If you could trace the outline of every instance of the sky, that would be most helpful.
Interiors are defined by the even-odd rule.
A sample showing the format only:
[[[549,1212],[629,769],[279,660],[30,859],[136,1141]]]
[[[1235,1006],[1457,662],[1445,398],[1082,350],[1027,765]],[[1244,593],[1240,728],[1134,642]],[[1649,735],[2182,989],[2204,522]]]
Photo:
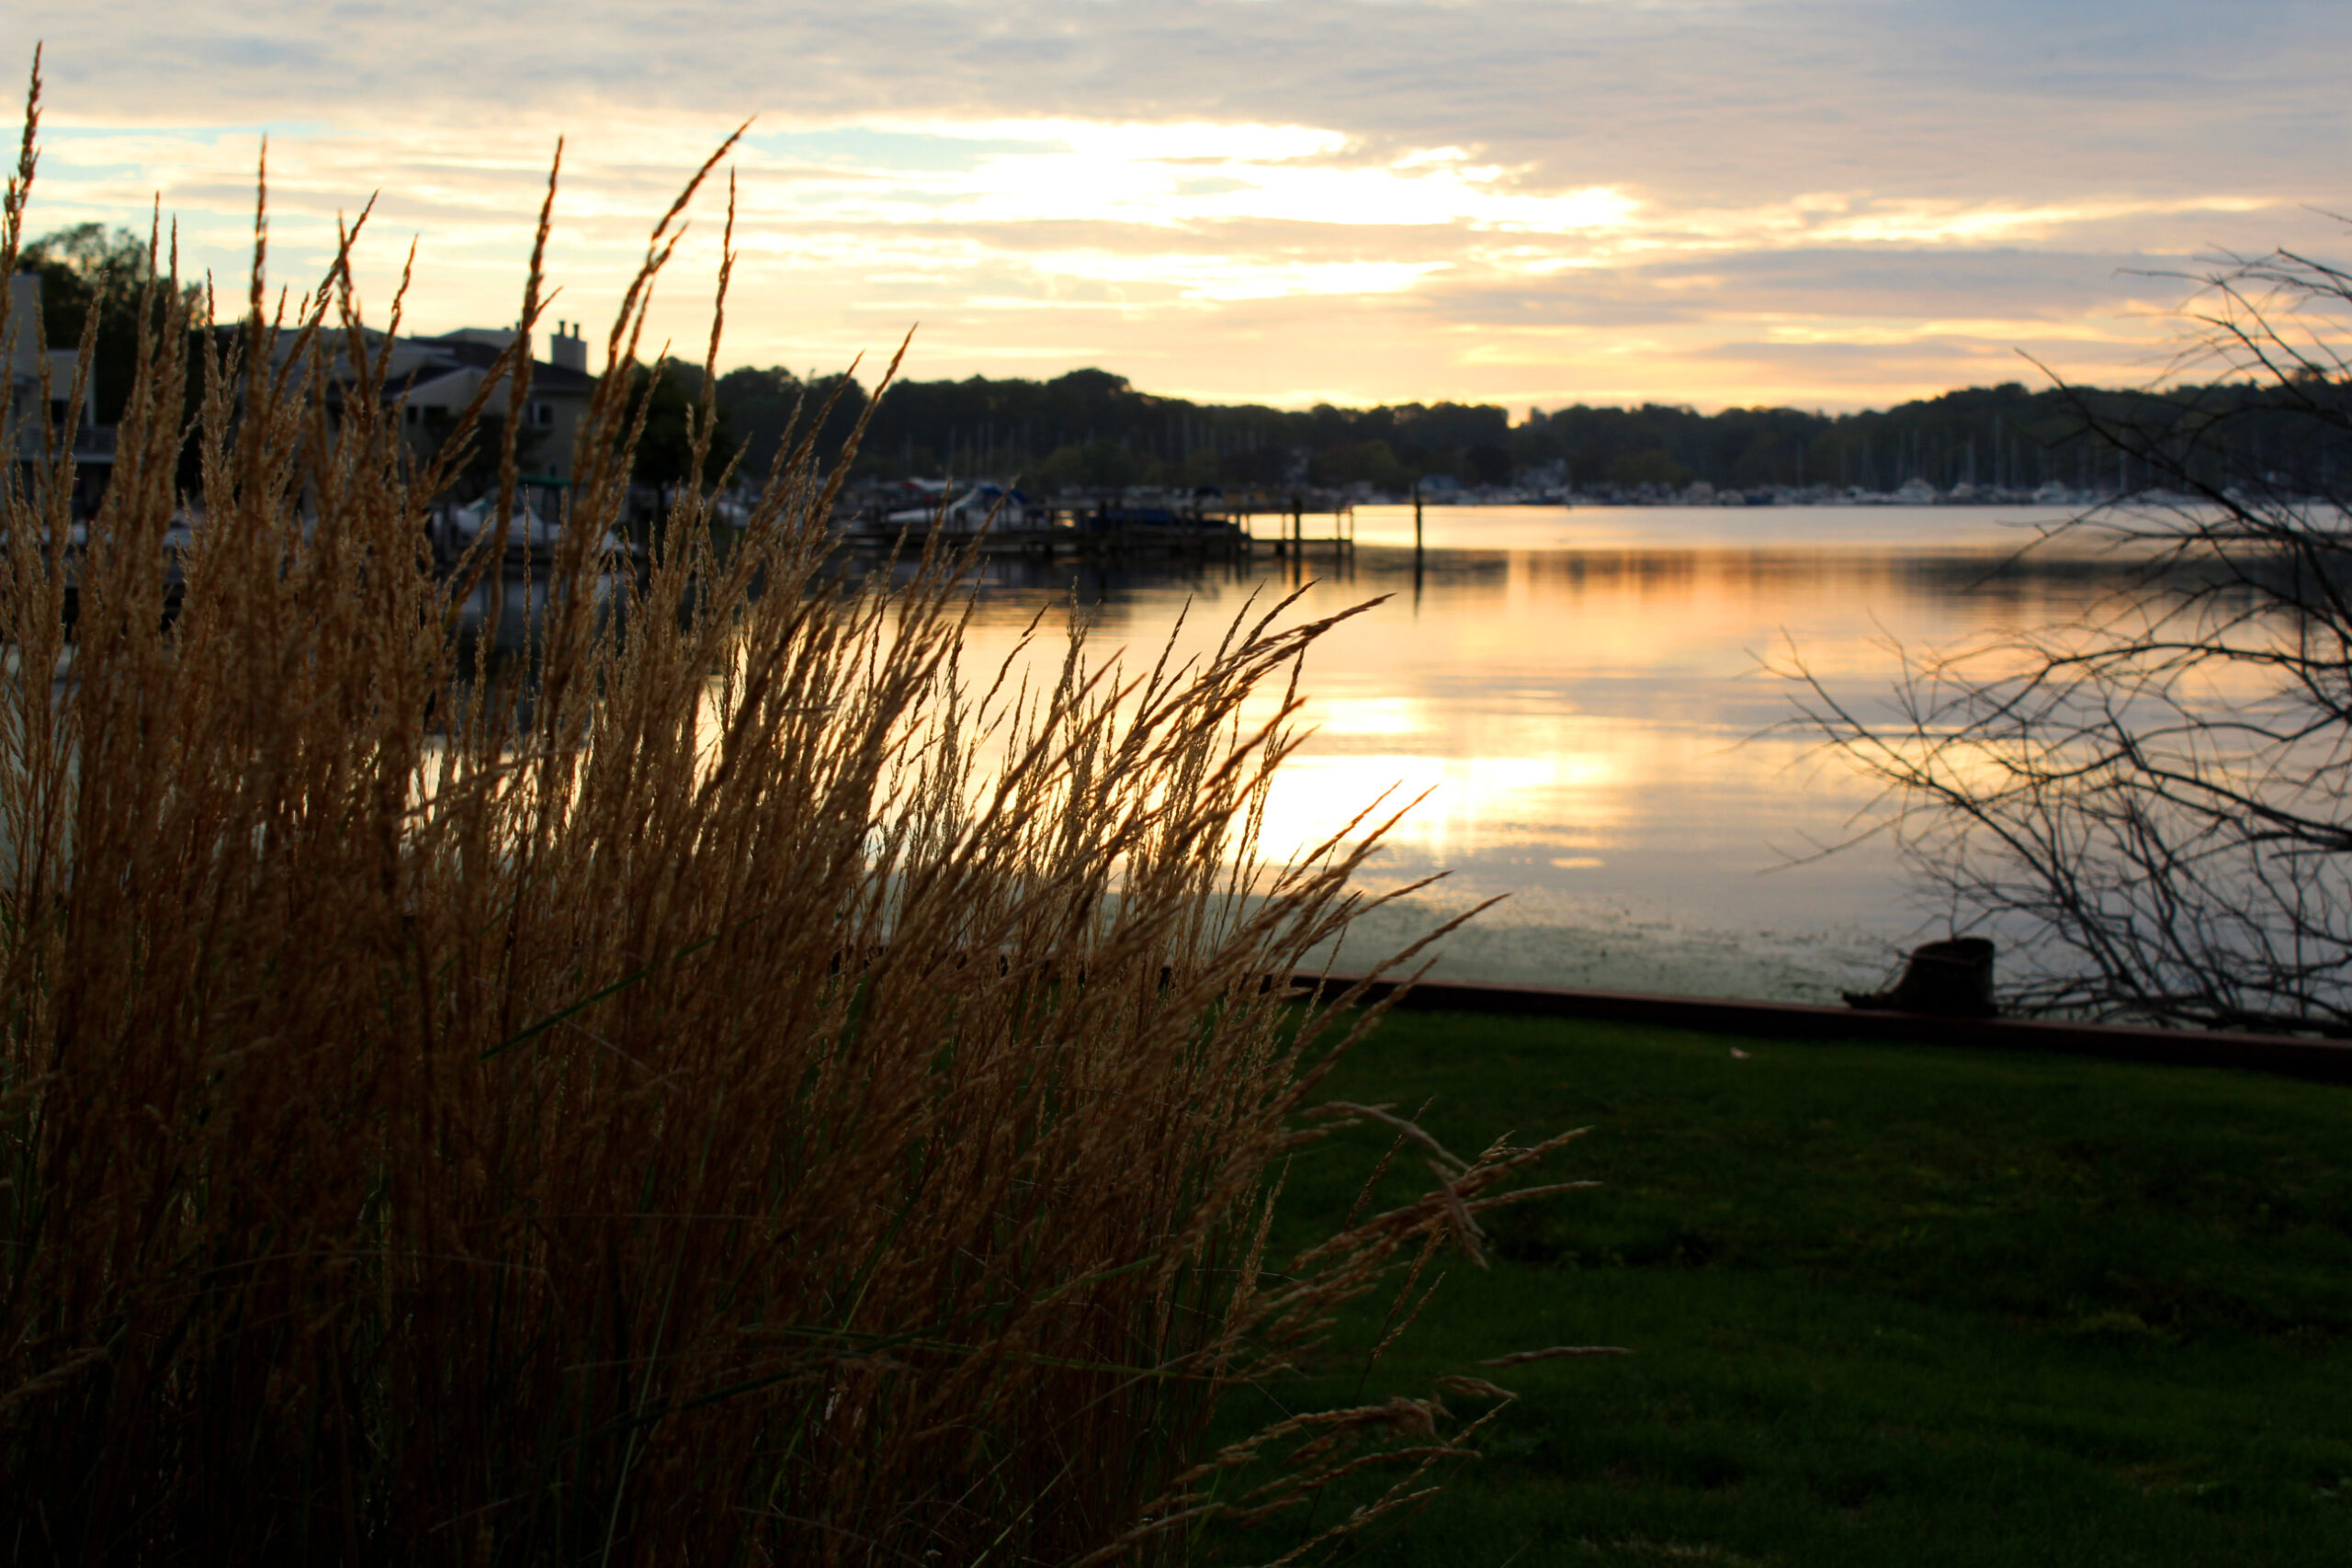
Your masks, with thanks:
[[[585,321],[599,345],[655,220],[712,149],[749,120],[660,287],[654,326],[688,357],[703,357],[730,170],[740,255],[718,362],[831,371],[916,332],[908,375],[1045,377],[1095,365],[1166,395],[1290,406],[1423,401],[1871,407],[1980,383],[2063,377],[2120,385],[2158,375],[2183,344],[2193,282],[2224,254],[2282,247],[2352,260],[2352,5],[2329,0],[1098,0],[620,3],[36,0],[0,16],[0,66],[21,73],[45,45],[42,153],[28,228],[175,220],[186,268],[242,294],[251,263],[255,165],[267,135],[272,279],[300,291],[331,256],[336,220],[376,199],[357,268],[365,307],[380,318],[413,243],[410,331],[512,322],[551,153],[565,140],[548,273],[561,291],[548,316]]]

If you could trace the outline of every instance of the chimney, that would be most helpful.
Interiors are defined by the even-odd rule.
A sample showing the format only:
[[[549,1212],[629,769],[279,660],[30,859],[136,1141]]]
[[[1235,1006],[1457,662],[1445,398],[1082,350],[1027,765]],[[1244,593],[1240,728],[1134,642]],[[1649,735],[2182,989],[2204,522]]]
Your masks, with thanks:
[[[576,322],[558,321],[555,334],[550,341],[550,363],[556,367],[586,374],[588,367],[587,344]]]

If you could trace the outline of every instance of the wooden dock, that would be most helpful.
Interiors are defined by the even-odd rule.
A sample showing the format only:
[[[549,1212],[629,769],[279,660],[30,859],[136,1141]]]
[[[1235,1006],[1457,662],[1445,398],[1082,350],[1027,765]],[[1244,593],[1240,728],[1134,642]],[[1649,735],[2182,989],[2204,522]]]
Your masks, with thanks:
[[[1343,498],[1301,492],[1283,497],[1255,496],[1237,504],[1231,511],[1237,524],[1254,544],[1269,548],[1276,558],[1304,558],[1318,549],[1329,552],[1336,560],[1351,558],[1355,547],[1354,503]],[[1328,525],[1329,533],[1309,533],[1310,521]],[[1272,538],[1261,539],[1260,532],[1270,519],[1272,526]]]

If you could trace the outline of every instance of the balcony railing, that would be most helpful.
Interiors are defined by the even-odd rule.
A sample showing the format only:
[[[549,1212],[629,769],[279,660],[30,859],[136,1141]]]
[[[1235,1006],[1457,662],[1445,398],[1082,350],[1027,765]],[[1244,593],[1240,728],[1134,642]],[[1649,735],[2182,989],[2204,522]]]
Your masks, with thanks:
[[[111,461],[118,450],[118,429],[113,425],[84,425],[74,432],[71,451],[77,463],[96,460]],[[18,460],[29,462],[44,461],[49,455],[48,440],[51,434],[37,423],[26,422],[15,425],[13,445]]]

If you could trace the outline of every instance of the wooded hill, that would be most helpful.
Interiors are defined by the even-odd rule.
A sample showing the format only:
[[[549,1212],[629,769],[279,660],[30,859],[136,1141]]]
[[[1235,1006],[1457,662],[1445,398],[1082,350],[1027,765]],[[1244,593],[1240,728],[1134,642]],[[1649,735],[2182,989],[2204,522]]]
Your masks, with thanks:
[[[985,475],[1092,487],[1140,484],[1369,484],[1388,491],[1439,474],[1470,486],[1534,485],[1589,491],[1674,491],[1702,479],[1720,489],[1826,486],[1890,491],[1917,478],[1944,491],[1962,484],[2026,491],[2053,481],[2075,490],[2108,490],[2145,478],[2098,430],[2104,425],[2165,432],[2221,484],[2268,474],[2281,487],[2332,492],[2338,470],[2352,474],[2352,457],[2310,416],[2317,408],[2352,404],[2344,383],[2314,378],[2284,389],[2240,384],[2134,391],[2005,384],[1966,389],[1880,411],[1834,414],[1784,408],[1733,408],[1705,414],[1687,406],[1538,409],[1515,425],[1501,406],[1449,403],[1296,410],[1201,403],[1151,394],[1104,370],[1080,369],[1055,378],[902,381],[890,387],[873,413],[857,468],[882,477]],[[719,378],[718,403],[752,464],[763,468],[797,405],[839,393],[822,439],[835,447],[865,406],[864,388],[828,380],[808,389],[784,368],[741,368]]]

